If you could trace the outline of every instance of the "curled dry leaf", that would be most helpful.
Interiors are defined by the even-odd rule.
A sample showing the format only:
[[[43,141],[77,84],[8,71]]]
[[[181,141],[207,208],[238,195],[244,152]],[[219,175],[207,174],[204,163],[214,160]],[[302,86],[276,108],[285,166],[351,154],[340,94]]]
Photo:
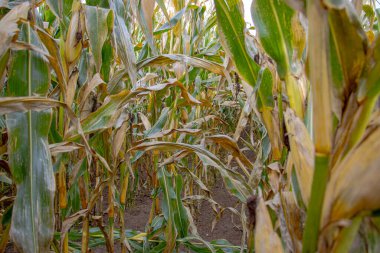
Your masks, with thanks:
[[[138,114],[144,126],[145,130],[147,130],[151,129],[152,126],[151,125],[147,116],[146,117],[143,113],[139,112]]]
[[[16,112],[23,112],[28,110],[39,111],[45,110],[48,109],[60,106],[65,107],[67,106],[63,103],[56,100],[40,97],[34,97],[30,96],[32,97],[8,97],[0,98],[0,115],[2,114],[6,114]]]
[[[79,144],[74,142],[62,142],[60,143],[50,144],[49,147],[51,155],[54,156],[61,153],[65,153],[75,151],[73,150],[83,149],[85,148],[84,145]]]
[[[302,224],[305,218],[302,213],[301,209],[297,205],[293,193],[289,192],[290,191],[285,191],[280,194],[281,205],[281,209],[283,213],[285,220],[287,229],[290,235],[294,252],[302,252],[302,238],[303,228]]]
[[[279,237],[273,228],[271,219],[265,203],[262,197],[259,197],[257,200],[258,202],[256,210],[256,215],[255,238],[255,253],[264,253],[273,252],[280,253],[284,252],[282,246],[281,241]]]
[[[176,132],[180,133],[191,134],[189,135],[201,134],[201,129],[166,129],[168,130],[163,130],[161,131],[148,136],[147,135],[147,139],[151,139],[160,138],[171,134]]]
[[[22,18],[22,19],[26,19],[27,17],[28,12],[29,8],[29,4],[30,3],[26,2],[15,7],[3,17],[0,21],[0,56],[2,56],[7,49],[8,49],[13,38],[15,34],[19,31],[17,22]]]
[[[64,239],[66,234],[70,229],[76,222],[79,218],[84,217],[87,215],[88,211],[88,209],[83,209],[77,212],[78,213],[73,214],[64,220],[62,225],[61,234],[61,245],[64,245],[63,242]]]
[[[343,160],[333,169],[333,173],[327,186],[324,204],[322,225],[326,225],[337,220],[349,218],[362,211],[372,211],[380,208],[380,184],[378,183],[380,179],[380,157],[378,152],[380,149],[380,128],[375,130],[355,148],[349,152]]]
[[[215,115],[207,115],[207,116],[200,118],[199,118],[184,125],[184,128],[189,128],[197,126],[199,126],[203,123],[205,123],[211,120],[219,121],[219,122],[223,124],[228,124],[222,120],[222,119]]]
[[[87,98],[91,92],[93,90],[98,86],[105,83],[102,79],[99,73],[96,73],[91,80],[91,81],[86,83],[81,89],[78,96],[78,103],[80,106],[80,111],[82,111],[85,105]]]
[[[231,152],[233,157],[240,160],[244,165],[251,169],[253,168],[253,165],[249,160],[243,153],[239,147],[236,141],[234,140],[230,137],[226,135],[216,135],[207,137],[206,136],[206,140],[209,141],[216,143],[220,145],[227,150]]]
[[[246,201],[247,197],[251,195],[252,189],[244,180],[242,176],[238,172],[234,171],[229,168],[218,158],[212,153],[203,147],[199,145],[192,145],[184,143],[177,143],[167,142],[156,141],[152,142],[145,142],[134,147],[127,152],[142,150],[143,151],[160,150],[166,152],[174,151],[178,151],[178,149],[184,150],[195,153],[203,163],[203,164],[207,166],[211,166],[217,169],[221,175],[227,189],[230,193],[236,197],[241,201]]]
[[[314,150],[313,143],[304,124],[294,113],[291,109],[287,109],[284,115],[285,117],[285,122],[288,134],[289,141],[291,152],[291,156],[294,164],[297,177],[299,183],[301,188],[301,193],[304,203],[308,203],[310,198],[311,187],[313,175],[314,161]]]
[[[224,76],[225,75],[225,71],[223,66],[215,62],[200,58],[187,56],[188,55],[178,54],[162,54],[162,55],[149,58],[146,59],[137,63],[137,68],[140,69],[144,67],[166,65],[171,63],[180,62],[185,63],[192,66],[206,69],[216,74]]]
[[[139,6],[138,4],[139,12],[138,11],[139,15],[138,14],[140,25],[141,25],[149,43],[152,48],[153,52],[156,52],[156,49],[153,43],[153,15],[155,7],[155,0],[139,0]]]

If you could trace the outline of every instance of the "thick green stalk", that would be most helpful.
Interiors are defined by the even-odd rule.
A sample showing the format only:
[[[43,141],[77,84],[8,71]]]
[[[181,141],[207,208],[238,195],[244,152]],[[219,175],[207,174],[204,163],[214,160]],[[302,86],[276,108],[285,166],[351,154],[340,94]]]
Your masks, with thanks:
[[[303,237],[303,253],[315,253],[318,248],[318,243],[320,223],[324,197],[329,175],[329,164],[330,154],[332,147],[332,121],[331,82],[329,72],[328,41],[329,29],[327,11],[319,0],[307,0],[307,17],[309,21],[308,30],[308,77],[312,88],[313,116],[313,133],[315,149],[315,162],[313,179],[310,200],[308,206],[305,230]]]
[[[329,175],[329,156],[327,155],[316,154],[315,159],[315,167],[312,186],[311,196],[310,201],[307,212],[307,216],[305,230],[303,237],[303,253],[314,253],[317,251],[319,230],[320,224],[321,214],[324,197],[327,183]]]

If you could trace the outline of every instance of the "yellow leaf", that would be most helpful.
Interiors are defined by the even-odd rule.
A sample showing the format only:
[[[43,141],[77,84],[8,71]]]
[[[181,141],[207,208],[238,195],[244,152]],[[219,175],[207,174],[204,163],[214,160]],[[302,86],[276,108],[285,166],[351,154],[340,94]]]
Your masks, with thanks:
[[[256,209],[256,220],[255,237],[255,253],[266,253],[273,252],[280,253],[284,252],[282,246],[281,241],[279,237],[273,229],[272,222],[270,218],[269,214],[263,199],[260,196],[258,205]]]
[[[0,56],[2,56],[4,52],[8,49],[14,35],[19,31],[17,22],[21,19],[26,19],[29,8],[29,3],[26,2],[15,7],[3,17],[0,21]]]
[[[380,128],[377,128],[371,133],[355,148],[350,151],[341,162],[337,164],[333,171],[331,178],[327,186],[323,212],[323,225],[342,219],[349,218],[362,211],[368,211],[375,210],[380,208],[380,165],[380,158],[379,154],[380,146]]]
[[[288,134],[290,149],[291,150],[290,155],[294,164],[295,169],[298,181],[300,185],[302,198],[306,205],[309,201],[310,197],[313,174],[314,162],[314,150],[313,143],[303,122],[297,117],[295,115],[293,111],[288,109],[284,114],[285,118],[285,122]]]

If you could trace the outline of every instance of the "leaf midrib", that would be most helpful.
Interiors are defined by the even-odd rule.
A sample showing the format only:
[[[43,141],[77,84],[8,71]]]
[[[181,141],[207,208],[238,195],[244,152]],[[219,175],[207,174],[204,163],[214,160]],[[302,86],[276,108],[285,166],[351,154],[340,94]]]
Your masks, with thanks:
[[[279,20],[278,13],[277,13],[275,8],[273,4],[273,0],[269,0],[270,6],[274,15],[277,26],[279,32],[281,43],[280,43],[285,55],[286,71],[287,73],[289,70],[290,63],[289,61],[289,57],[285,42],[285,37],[281,28],[280,22]]]
[[[30,202],[31,210],[30,208],[31,216],[31,223],[33,240],[33,244],[34,252],[38,252],[38,247],[35,228],[34,218],[33,195],[34,197],[33,176],[34,173],[33,168],[33,144],[32,117],[32,112],[30,109],[28,112],[28,131],[29,139],[28,137],[29,151],[29,169],[30,191]],[[27,50],[28,66],[28,96],[32,96],[32,54],[31,50]],[[31,25],[27,24],[27,42],[31,44],[31,35],[30,26]]]
[[[249,58],[246,52],[244,45],[243,46],[240,39],[238,39],[238,44],[242,51],[245,59],[247,63],[249,70],[250,68],[250,73],[254,80],[255,81],[256,81],[255,72],[252,68],[251,64],[252,59]],[[230,15],[228,15],[229,11],[225,9],[226,5],[223,5],[219,2],[219,4],[222,8],[224,12],[225,16],[227,16],[227,18],[234,33],[236,38],[239,38],[239,35],[235,27],[235,26],[232,25],[233,23],[231,19]],[[252,84],[250,85],[255,85],[253,84]],[[216,1],[220,1],[218,0],[217,0]]]

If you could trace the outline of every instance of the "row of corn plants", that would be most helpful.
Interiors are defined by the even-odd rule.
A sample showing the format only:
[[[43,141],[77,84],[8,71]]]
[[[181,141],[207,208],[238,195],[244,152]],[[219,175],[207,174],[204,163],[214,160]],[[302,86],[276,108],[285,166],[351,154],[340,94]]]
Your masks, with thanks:
[[[19,252],[88,252],[95,248],[109,252],[329,252],[377,252],[380,248],[379,189],[379,121],[378,98],[380,94],[378,14],[375,1],[323,0],[253,0],[250,7],[253,25],[249,27],[243,19],[243,6],[240,0],[199,1],[195,0],[68,0],[0,1],[0,147],[0,252],[6,252],[8,242],[12,242]],[[210,201],[216,221],[228,211],[238,220],[243,232],[240,245],[233,245],[224,238],[208,242],[198,233],[195,221],[200,203]],[[149,188],[152,202],[144,232],[129,229],[125,214],[142,188]],[[238,203],[235,207],[224,207],[213,199],[212,187],[216,176]]]

